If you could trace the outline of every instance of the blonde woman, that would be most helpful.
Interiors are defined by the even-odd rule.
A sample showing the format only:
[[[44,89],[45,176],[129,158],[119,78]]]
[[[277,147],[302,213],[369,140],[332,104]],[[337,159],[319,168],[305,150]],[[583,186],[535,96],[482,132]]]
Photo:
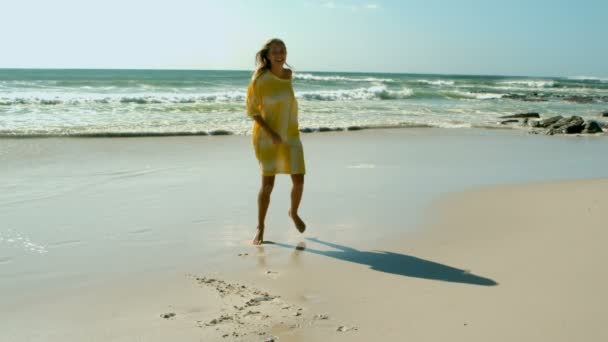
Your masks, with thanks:
[[[287,55],[286,46],[282,40],[274,38],[268,41],[256,54],[256,68],[249,86],[247,96],[247,113],[254,121],[252,136],[252,142],[256,157],[259,162],[262,175],[262,182],[258,197],[258,221],[257,232],[252,242],[257,246],[264,242],[265,217],[269,206],[271,193],[273,189],[276,174],[290,174],[292,179],[291,206],[288,214],[292,219],[298,231],[304,233],[306,226],[298,214],[298,210],[303,192],[305,168],[303,149],[299,136],[298,121],[298,107],[292,87],[292,71],[284,67]]]

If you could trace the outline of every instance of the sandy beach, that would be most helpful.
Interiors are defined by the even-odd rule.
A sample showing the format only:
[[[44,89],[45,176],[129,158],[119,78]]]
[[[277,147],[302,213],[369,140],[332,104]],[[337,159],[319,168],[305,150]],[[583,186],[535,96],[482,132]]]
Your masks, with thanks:
[[[308,225],[307,233],[299,235],[287,217],[289,178],[277,178],[267,221],[266,244],[259,248],[249,245],[254,229],[259,173],[248,136],[195,137],[2,139],[0,214],[4,222],[0,230],[0,332],[3,341],[333,341],[405,340],[434,341],[444,339],[482,341],[492,340],[601,341],[608,337],[605,327],[607,275],[603,268],[608,184],[605,137],[544,137],[511,130],[392,129],[302,135],[308,171],[301,213]]]
[[[529,185],[491,187],[451,195],[434,206],[437,216],[424,232],[411,234],[378,244],[372,249],[342,245],[338,242],[310,239],[305,241],[306,249],[291,256],[301,260],[277,267],[282,262],[280,257],[267,265],[286,275],[281,278],[265,281],[267,287],[280,292],[296,303],[306,303],[313,311],[328,313],[333,321],[303,329],[293,329],[280,335],[281,340],[322,341],[368,341],[373,339],[431,341],[448,339],[459,341],[511,341],[515,340],[568,341],[574,340],[601,341],[608,337],[605,323],[607,298],[604,290],[608,284],[607,273],[603,265],[605,258],[606,218],[608,181],[604,179]],[[340,333],[335,330],[340,326],[357,327],[355,332]],[[277,247],[271,246],[268,253],[277,253]]]

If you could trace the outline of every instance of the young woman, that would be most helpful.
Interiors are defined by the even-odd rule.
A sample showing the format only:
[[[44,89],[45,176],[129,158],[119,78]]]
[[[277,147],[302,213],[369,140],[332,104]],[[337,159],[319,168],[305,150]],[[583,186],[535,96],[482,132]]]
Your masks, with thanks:
[[[258,222],[257,231],[252,244],[259,245],[263,243],[266,213],[268,208],[276,174],[290,174],[293,185],[291,193],[291,207],[288,213],[299,232],[303,233],[306,226],[298,214],[298,209],[303,192],[305,167],[302,143],[299,136],[298,121],[298,106],[294,94],[291,81],[292,77],[292,70],[283,67],[286,63],[287,51],[284,42],[279,39],[270,39],[256,55],[256,68],[249,86],[247,96],[247,113],[254,121],[252,136],[252,142],[257,160],[258,159],[262,175],[262,182],[258,197]]]

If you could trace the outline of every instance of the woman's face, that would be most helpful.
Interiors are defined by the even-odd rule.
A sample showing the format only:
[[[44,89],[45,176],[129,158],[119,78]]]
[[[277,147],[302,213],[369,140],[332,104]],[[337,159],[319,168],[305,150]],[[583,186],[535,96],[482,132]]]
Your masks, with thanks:
[[[287,54],[286,49],[284,45],[280,43],[273,43],[270,47],[268,54],[268,57],[270,61],[272,66],[283,66],[286,62],[286,58]]]

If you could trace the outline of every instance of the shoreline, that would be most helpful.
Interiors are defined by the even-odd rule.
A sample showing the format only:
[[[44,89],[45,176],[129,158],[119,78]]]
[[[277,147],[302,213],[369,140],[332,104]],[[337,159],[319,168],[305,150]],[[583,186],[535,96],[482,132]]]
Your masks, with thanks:
[[[300,128],[300,134],[307,135],[313,133],[346,133],[362,131],[404,130],[410,129],[417,130],[422,130],[426,129],[433,130],[480,131],[509,131],[523,135],[547,135],[540,132],[538,127],[530,126],[525,121],[525,127],[517,120],[513,123],[502,123],[503,118],[497,117],[495,123],[480,124],[456,123],[434,125],[425,123],[409,122],[402,122],[397,124],[357,125],[342,127],[308,127]],[[149,131],[145,132],[90,132],[68,133],[9,133],[0,131],[0,139],[33,139],[56,138],[135,138],[158,137],[168,137],[235,136],[245,136],[250,137],[250,133],[242,134],[222,129],[210,130],[166,132]],[[608,122],[603,121],[602,116],[588,122],[596,122],[603,128],[604,132],[586,133],[570,133],[558,134],[562,136],[591,137],[599,137],[608,136]]]

